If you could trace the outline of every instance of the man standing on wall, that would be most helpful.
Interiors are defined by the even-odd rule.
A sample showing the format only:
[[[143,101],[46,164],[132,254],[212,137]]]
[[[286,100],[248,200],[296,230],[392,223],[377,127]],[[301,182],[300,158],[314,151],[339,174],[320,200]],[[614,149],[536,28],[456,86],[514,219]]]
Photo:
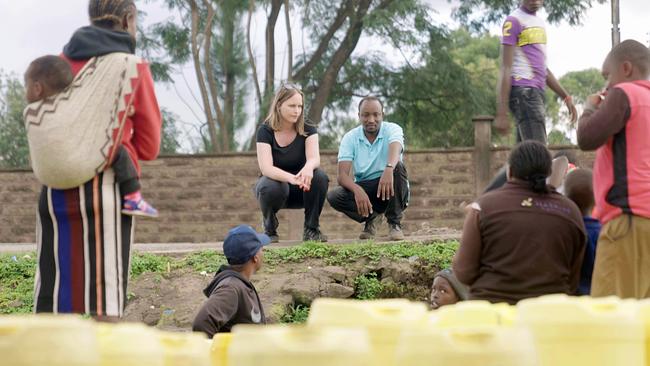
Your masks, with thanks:
[[[517,132],[516,137],[517,143],[526,140],[534,140],[547,144],[547,135],[545,125],[545,86],[548,85],[565,103],[569,111],[572,125],[577,119],[577,111],[571,97],[547,67],[546,62],[546,45],[547,39],[544,20],[535,15],[543,5],[543,0],[522,0],[521,6],[505,19],[502,30],[502,44],[500,73],[497,88],[497,112],[494,126],[501,134],[508,134],[511,126],[507,112],[509,108],[515,120]],[[489,191],[501,187],[506,181],[505,170],[501,171],[485,190]]]

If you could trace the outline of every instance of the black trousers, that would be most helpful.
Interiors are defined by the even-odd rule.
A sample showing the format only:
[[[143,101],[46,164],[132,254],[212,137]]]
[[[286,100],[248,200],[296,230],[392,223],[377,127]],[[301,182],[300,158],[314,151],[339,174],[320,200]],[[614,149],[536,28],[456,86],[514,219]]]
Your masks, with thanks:
[[[114,171],[116,182],[119,184],[121,196],[139,191],[141,187],[137,171],[126,149],[122,144],[117,149],[115,157],[112,163],[112,167]]]
[[[403,212],[408,205],[410,193],[407,171],[403,163],[398,163],[394,170],[394,191],[395,195],[386,202],[377,197],[377,193],[379,186],[379,178],[371,180],[356,182],[366,193],[371,201],[373,213],[381,214],[384,213],[389,224],[400,224],[403,217]],[[328,192],[327,197],[330,206],[336,210],[343,213],[352,219],[360,223],[368,220],[368,217],[364,217],[358,214],[354,193],[339,185]]]
[[[284,182],[277,181],[264,176],[260,177],[255,188],[255,194],[261,208],[263,216],[265,232],[268,234],[277,234],[278,221],[276,215],[279,210],[283,208],[293,209],[304,208],[305,217],[304,224],[304,228],[319,229],[319,218],[323,208],[327,193],[329,178],[323,170],[315,168],[312,180],[310,191],[304,192],[297,186]]]
[[[544,91],[537,88],[512,86],[509,100],[509,107],[516,122],[517,133],[516,140],[517,143],[527,140],[534,140],[547,145],[547,138],[545,126],[545,98]],[[488,192],[501,187],[505,184],[507,180],[505,166],[497,174],[485,189],[484,193]]]

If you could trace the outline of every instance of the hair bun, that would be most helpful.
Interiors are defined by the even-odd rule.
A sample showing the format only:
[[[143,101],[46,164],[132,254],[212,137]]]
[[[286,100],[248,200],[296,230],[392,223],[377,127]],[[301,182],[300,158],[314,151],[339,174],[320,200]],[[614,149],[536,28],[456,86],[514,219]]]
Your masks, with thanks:
[[[545,192],[547,189],[547,181],[546,183],[547,176],[543,174],[535,174],[529,177],[531,178],[527,181],[529,181],[534,192]]]

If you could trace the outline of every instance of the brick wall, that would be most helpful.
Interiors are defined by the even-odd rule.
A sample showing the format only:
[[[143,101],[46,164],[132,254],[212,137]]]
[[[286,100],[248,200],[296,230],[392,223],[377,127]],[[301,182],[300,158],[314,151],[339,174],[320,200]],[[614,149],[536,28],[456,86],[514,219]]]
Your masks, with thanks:
[[[169,156],[144,164],[142,182],[144,196],[161,211],[161,217],[154,220],[138,220],[136,228],[136,242],[154,243],[175,242],[211,242],[223,239],[229,228],[241,223],[249,223],[261,231],[261,215],[252,191],[259,173],[255,155],[250,153],[213,156]],[[473,198],[475,193],[473,149],[458,149],[418,151],[408,152],[405,156],[412,191],[410,207],[406,210],[403,225],[407,234],[418,230],[424,226],[461,228],[463,215],[459,206]],[[29,170],[0,170],[0,243],[33,243],[35,239],[34,231],[37,198],[40,187]],[[322,230],[331,238],[355,238],[363,227],[336,212],[326,203],[321,219]],[[283,238],[288,238],[290,229],[293,236],[301,232],[302,226],[299,210],[282,210],[279,216],[280,222],[279,235]],[[322,164],[330,178],[330,187],[336,186],[336,154],[332,152],[321,152]],[[492,151],[492,168],[495,172],[508,155],[506,149]],[[583,164],[591,167],[592,155],[582,155]],[[388,230],[384,224],[383,234]]]

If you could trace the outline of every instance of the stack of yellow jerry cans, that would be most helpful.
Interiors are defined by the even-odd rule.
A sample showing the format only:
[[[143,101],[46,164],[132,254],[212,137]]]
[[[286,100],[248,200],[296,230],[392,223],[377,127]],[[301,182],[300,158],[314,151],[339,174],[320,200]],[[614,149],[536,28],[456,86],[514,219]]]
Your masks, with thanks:
[[[610,366],[614,365],[641,366],[645,365],[645,334],[643,321],[640,315],[639,302],[612,298],[597,299],[570,297],[563,295],[553,295],[523,301],[518,304],[518,319],[521,324],[530,330],[533,335],[541,366]]]
[[[403,331],[396,356],[398,365],[407,366],[433,365],[496,366],[537,366],[532,336],[524,329],[513,326],[503,314],[511,309],[503,306],[494,306],[487,302],[475,301],[461,303],[454,306],[444,307],[430,314],[428,319],[419,326]]]
[[[99,323],[73,315],[32,315],[28,316],[0,316],[0,364],[10,366],[194,366],[210,366],[210,346],[205,337],[195,333],[173,333],[160,331],[142,324],[127,323],[117,324]]]
[[[96,335],[96,329],[93,323],[74,316],[61,316],[45,315],[41,316],[0,316],[0,365],[23,366],[42,365],[59,366],[99,365],[99,347]]]
[[[516,306],[478,301],[463,302],[429,312],[424,304],[401,299],[370,301],[318,299],[312,305],[307,325],[236,326],[231,334],[217,334],[211,341],[196,333],[160,331],[140,324],[105,324],[75,316],[30,315],[30,316],[0,316],[0,365],[23,366],[246,366],[437,366],[650,366],[650,300],[643,301],[551,295],[522,301]]]
[[[476,301],[463,302],[434,311],[427,311],[423,305],[405,300],[356,301],[350,300],[318,299],[313,303],[307,325],[298,327],[237,327],[231,335],[214,338],[213,357],[218,352],[219,362],[212,365],[244,366],[343,365],[404,366],[434,365],[455,366],[611,366],[615,365],[638,366],[650,366],[650,357],[646,360],[646,348],[650,346],[650,337],[646,337],[646,328],[650,328],[650,301],[642,302],[612,298],[597,299],[553,295],[523,301],[517,306]]]

